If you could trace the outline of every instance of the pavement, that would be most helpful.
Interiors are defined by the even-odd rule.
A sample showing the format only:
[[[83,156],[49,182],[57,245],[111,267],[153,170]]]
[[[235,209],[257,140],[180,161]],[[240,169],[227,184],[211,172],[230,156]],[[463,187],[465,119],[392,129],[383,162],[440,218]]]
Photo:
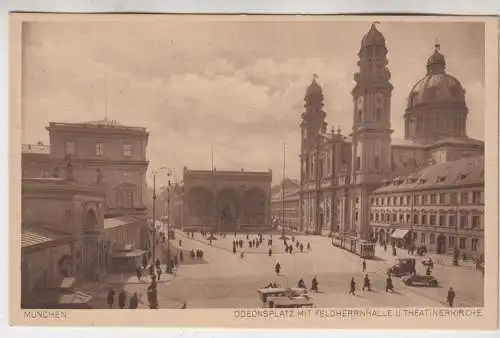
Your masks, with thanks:
[[[362,270],[362,258],[332,246],[329,237],[306,235],[295,235],[305,246],[309,241],[313,250],[300,253],[287,254],[283,252],[283,243],[278,240],[279,235],[273,234],[273,254],[270,258],[267,253],[267,240],[270,235],[264,235],[264,246],[252,252],[247,245],[237,252],[245,251],[245,257],[232,253],[233,234],[227,235],[226,239],[219,239],[210,245],[198,232],[192,240],[177,231],[175,240],[170,241],[173,254],[184,249],[184,259],[174,275],[166,275],[160,284],[158,293],[160,308],[181,308],[185,301],[188,308],[215,308],[262,307],[256,290],[273,281],[284,286],[295,286],[299,278],[303,278],[308,286],[315,275],[319,283],[319,293],[312,295],[316,307],[361,307],[365,306],[388,307],[446,307],[445,301],[448,287],[452,285],[456,293],[456,306],[463,307],[482,306],[484,302],[482,278],[480,273],[465,266],[434,265],[433,275],[441,282],[442,287],[432,288],[407,287],[401,280],[394,278],[395,294],[385,292],[386,270],[393,264],[394,258],[389,251],[385,253],[382,247],[376,247],[377,260],[367,260],[367,273],[371,280],[372,292],[361,291],[364,274]],[[140,283],[135,276],[115,280],[124,283],[124,290],[130,294],[137,291],[142,301],[138,307],[147,308],[146,296],[147,282]],[[187,253],[193,249],[201,249],[204,253],[203,260],[191,259]],[[348,294],[350,280],[353,276],[356,280],[358,290],[355,296]],[[282,267],[281,275],[276,275],[273,268],[278,261]],[[418,273],[425,273],[422,263],[417,263]],[[236,236],[247,242],[244,233]],[[406,251],[401,251],[401,255],[406,255]],[[182,248],[178,245],[182,239]]]

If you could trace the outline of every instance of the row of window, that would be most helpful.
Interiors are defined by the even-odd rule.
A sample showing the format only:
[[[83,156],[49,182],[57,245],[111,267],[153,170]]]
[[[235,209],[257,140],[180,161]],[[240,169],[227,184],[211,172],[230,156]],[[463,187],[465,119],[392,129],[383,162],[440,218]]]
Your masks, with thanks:
[[[371,205],[376,206],[385,206],[387,205],[392,206],[396,205],[397,206],[412,205],[424,205],[447,204],[479,204],[483,202],[483,191],[468,191],[466,192],[458,193],[454,192],[450,193],[439,193],[423,194],[415,195],[413,199],[412,196],[398,196],[376,197],[371,197]]]
[[[76,143],[73,141],[67,141],[65,151],[67,155],[75,155],[76,151]],[[96,144],[95,142],[95,155],[98,156],[104,156],[105,149],[104,145],[105,144],[101,142],[97,142]],[[123,146],[122,153],[123,157],[131,157],[132,155],[132,146],[129,144],[123,144]]]
[[[441,226],[456,227],[456,215],[439,215],[429,214],[431,215],[423,214],[415,214],[413,217],[413,225],[434,226]],[[371,221],[393,223],[404,223],[408,224],[412,222],[410,214],[387,214],[371,213]],[[469,224],[471,229],[480,228],[481,222],[481,215],[470,215],[466,214],[459,216],[459,228],[462,229],[469,228]]]

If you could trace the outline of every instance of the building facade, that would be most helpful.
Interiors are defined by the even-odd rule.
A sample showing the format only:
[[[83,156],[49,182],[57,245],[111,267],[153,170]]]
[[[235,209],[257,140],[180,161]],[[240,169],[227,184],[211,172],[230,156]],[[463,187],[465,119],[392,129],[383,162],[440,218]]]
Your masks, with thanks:
[[[107,249],[103,237],[103,223],[105,192],[101,187],[79,184],[70,179],[52,178],[25,178],[22,183],[21,266],[22,275],[23,297],[29,299],[34,292],[41,292],[45,289],[57,286],[64,277],[73,277],[93,281],[99,281],[106,272]]]
[[[391,119],[391,100],[393,87],[390,81],[391,75],[387,57],[388,51],[384,37],[374,23],[362,39],[358,55],[358,70],[354,75],[355,84],[351,93],[353,101],[353,126],[349,135],[344,135],[340,129],[328,131],[323,101],[323,91],[315,76],[311,84],[306,90],[304,110],[301,121],[301,147],[300,162],[301,170],[299,200],[299,230],[320,234],[327,232],[348,234],[367,240],[373,236],[371,202],[372,195],[380,194],[379,188],[384,187],[384,182],[399,177],[404,178],[437,164],[451,163],[464,157],[476,157],[484,154],[484,142],[469,138],[465,129],[468,112],[465,97],[465,91],[458,80],[445,71],[446,62],[438,44],[427,61],[425,74],[412,88],[409,95],[407,108],[403,116],[405,123],[404,139],[392,138]]]
[[[405,177],[400,177],[385,181],[383,186],[376,190],[371,197],[371,213],[372,237],[382,243],[388,243],[399,240],[401,244],[413,244],[417,246],[424,246],[431,252],[442,254],[451,253],[457,248],[463,253],[469,256],[477,256],[484,253],[484,156],[478,156],[430,166],[412,175]]]
[[[297,231],[299,228],[299,187],[294,189],[286,189],[284,194],[281,192],[275,193],[272,198],[271,205],[271,215],[273,220],[276,225],[284,225],[285,229]]]
[[[98,280],[108,271],[109,261],[118,243],[138,248],[144,248],[150,239],[147,224],[147,212],[144,201],[144,196],[146,189],[146,172],[148,165],[146,158],[146,148],[149,134],[144,128],[123,126],[115,121],[104,120],[86,123],[50,123],[47,128],[49,132],[50,145],[22,145],[23,205],[34,222],[51,224],[51,227],[62,225],[58,231],[67,231],[68,227],[80,229],[81,219],[98,224],[84,231],[70,234],[76,246],[80,238],[83,244],[93,240],[100,250],[97,258],[82,256],[82,259],[88,259],[94,263],[87,264],[88,271],[98,271]],[[99,191],[102,201],[88,204],[87,208],[95,204],[95,214],[80,217],[76,207],[78,197],[78,191],[82,191],[82,204],[87,200],[86,196],[92,191]],[[79,271],[79,252],[91,252],[76,247],[71,264],[77,273],[75,277],[85,280],[95,280],[93,275]],[[96,270],[98,265],[93,266],[97,262],[104,264],[101,270]],[[72,196],[68,191],[76,191]]]
[[[271,228],[271,191],[272,171],[262,172],[233,171],[203,170],[190,170],[184,167],[183,176],[184,190],[183,199],[183,230],[202,228],[211,229],[211,231],[253,231]]]

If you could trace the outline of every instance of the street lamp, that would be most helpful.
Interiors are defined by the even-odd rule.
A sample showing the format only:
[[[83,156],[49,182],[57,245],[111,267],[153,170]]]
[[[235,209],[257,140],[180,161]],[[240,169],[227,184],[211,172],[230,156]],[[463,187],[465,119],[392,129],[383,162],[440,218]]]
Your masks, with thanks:
[[[286,145],[287,144],[283,143],[283,160],[282,187],[281,192],[282,212],[282,217],[281,221],[282,231],[280,239],[282,240],[286,240],[287,238],[286,234],[285,233],[285,190],[286,160]]]
[[[167,192],[167,218],[166,216],[167,224],[167,271],[165,271],[169,274],[172,274],[172,270],[173,270],[171,257],[170,242],[170,229],[171,215],[170,204],[171,186],[171,182],[169,179],[168,183]]]
[[[171,176],[173,171],[173,170],[167,167],[163,166],[158,169],[154,169],[152,172],[153,178],[153,210],[152,225],[153,231],[152,235],[153,239],[152,248],[152,265],[154,265],[156,256],[156,201],[157,197],[156,188],[156,176],[160,173],[166,171],[167,175],[167,176]],[[168,267],[167,270],[168,272]]]

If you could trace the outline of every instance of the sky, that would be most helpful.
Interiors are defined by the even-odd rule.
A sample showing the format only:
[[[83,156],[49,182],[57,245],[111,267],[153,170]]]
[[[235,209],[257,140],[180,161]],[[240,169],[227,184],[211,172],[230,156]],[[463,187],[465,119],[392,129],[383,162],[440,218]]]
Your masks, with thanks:
[[[259,22],[214,20],[162,20],[160,16],[153,16],[151,20],[131,21],[104,21],[30,22],[23,27],[22,143],[50,142],[45,127],[49,122],[83,122],[109,118],[126,125],[146,127],[150,134],[147,153],[151,168],[166,166],[174,169],[180,181],[183,168],[211,169],[211,150],[213,145],[215,167],[219,170],[273,170],[273,182],[279,182],[282,176],[283,159],[282,144],[286,143],[286,177],[299,177],[300,122],[305,92],[315,73],[323,90],[329,128],[339,126],[347,134],[352,128],[352,98],[350,92],[354,85],[353,75],[357,70],[357,55],[363,35],[369,30],[371,22],[299,21],[274,21],[270,18]],[[484,27],[483,23],[447,22],[382,22],[378,27],[386,39],[393,89],[391,108],[391,122],[395,137],[403,138],[403,115],[408,95],[413,85],[425,75],[426,60],[433,52],[437,40],[447,61],[447,72],[457,78],[465,88],[469,113],[467,128],[469,137],[484,140],[484,49]]]

